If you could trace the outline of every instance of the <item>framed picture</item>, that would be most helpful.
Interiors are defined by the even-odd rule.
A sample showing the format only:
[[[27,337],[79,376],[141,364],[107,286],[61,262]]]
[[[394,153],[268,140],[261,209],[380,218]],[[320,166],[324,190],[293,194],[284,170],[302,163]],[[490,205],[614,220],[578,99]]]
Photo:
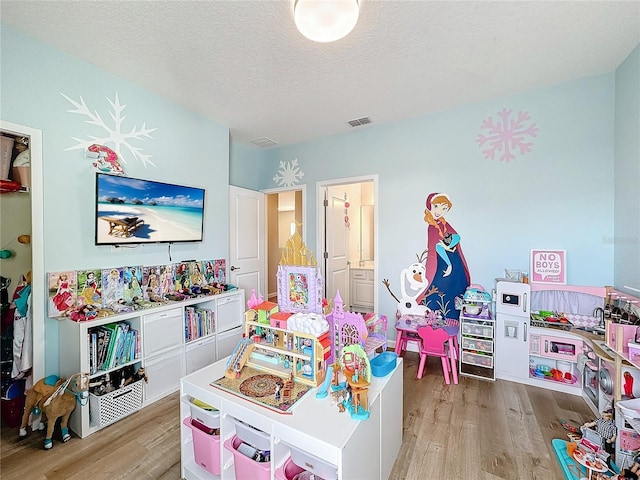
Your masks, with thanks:
[[[532,249],[530,256],[530,281],[534,283],[555,284],[564,285],[567,283],[566,260],[566,250],[552,250]]]
[[[278,306],[280,311],[289,312],[322,313],[322,279],[318,267],[306,266],[279,265],[277,275]]]

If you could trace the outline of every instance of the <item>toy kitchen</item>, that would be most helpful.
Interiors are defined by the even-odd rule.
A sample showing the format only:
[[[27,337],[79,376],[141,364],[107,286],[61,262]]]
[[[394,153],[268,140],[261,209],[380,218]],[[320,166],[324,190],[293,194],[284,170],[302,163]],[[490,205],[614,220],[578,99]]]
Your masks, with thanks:
[[[640,448],[640,313],[640,299],[606,287],[596,287],[526,283],[498,279],[495,292],[496,345],[495,354],[495,374],[497,378],[582,396],[595,415],[615,406],[617,412],[627,413],[620,408],[630,399],[638,402],[638,419],[631,419],[626,415],[617,414],[615,419],[619,434],[616,443],[616,458],[621,458]]]
[[[611,310],[606,287],[594,287],[562,285],[532,284],[498,280],[495,293],[496,341],[495,364],[497,378],[518,382],[583,396],[595,413],[604,409],[604,404],[610,405],[614,395],[614,364],[617,356],[607,345],[605,316]],[[640,373],[630,365],[630,375],[638,378],[638,391],[636,395],[640,396]]]

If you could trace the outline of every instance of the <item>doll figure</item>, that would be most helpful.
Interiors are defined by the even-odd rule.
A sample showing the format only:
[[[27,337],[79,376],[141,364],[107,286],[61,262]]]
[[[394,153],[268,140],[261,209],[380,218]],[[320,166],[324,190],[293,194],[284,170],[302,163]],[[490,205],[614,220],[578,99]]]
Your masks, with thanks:
[[[118,285],[120,281],[120,275],[118,269],[111,269],[107,277],[106,285],[103,292],[104,296],[104,304],[109,305],[115,303],[118,299],[117,297]]]
[[[191,265],[191,276],[190,281],[192,286],[201,286],[205,285],[204,276],[201,271],[200,264],[194,261]]]
[[[142,298],[142,290],[138,276],[135,268],[131,268],[130,273],[131,271],[131,276],[129,284],[129,290],[132,298]]]
[[[281,385],[280,383],[276,383],[275,388],[275,401],[280,401],[281,395]]]
[[[583,434],[585,429],[590,428],[594,428],[596,432],[604,441],[604,445],[605,451],[611,455],[613,455],[615,448],[615,442],[617,435],[617,428],[613,420],[613,412],[610,408],[602,412],[601,417],[591,422],[588,422],[582,425],[581,430]]]
[[[68,279],[67,273],[61,273],[58,278],[57,287],[57,291],[52,300],[58,311],[63,313],[73,307],[74,302],[73,297]]]
[[[158,281],[158,277],[156,273],[155,269],[151,268],[148,281],[148,286],[147,288],[149,296],[158,294],[160,289]]]
[[[633,391],[633,387],[634,379],[630,372],[626,371],[625,373],[624,371],[624,391],[626,396],[630,398],[634,398]]]
[[[159,294],[164,297],[173,292],[172,283],[171,265],[166,265],[161,267],[160,282],[160,290]]]
[[[90,305],[95,304],[100,297],[97,291],[97,282],[95,276],[95,272],[87,272],[84,286],[81,294],[82,298],[82,303],[85,305]]]

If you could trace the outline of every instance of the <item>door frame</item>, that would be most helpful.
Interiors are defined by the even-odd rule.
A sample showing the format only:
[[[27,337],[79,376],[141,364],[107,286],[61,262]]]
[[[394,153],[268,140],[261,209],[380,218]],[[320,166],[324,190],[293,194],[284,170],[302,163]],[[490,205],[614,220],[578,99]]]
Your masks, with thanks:
[[[307,224],[306,205],[306,184],[299,184],[285,187],[278,187],[260,190],[260,191],[265,197],[265,206],[264,213],[265,217],[264,221],[265,229],[265,237],[264,241],[265,245],[265,282],[266,286],[265,299],[268,299],[271,292],[268,291],[269,280],[266,278],[269,274],[269,266],[270,262],[269,255],[269,238],[270,234],[269,229],[269,212],[268,201],[266,200],[266,196],[290,191],[301,191],[301,212],[302,226],[299,232],[304,242],[308,245],[308,242],[306,238]],[[279,258],[276,260],[279,262]]]
[[[32,297],[33,355],[32,377],[35,381],[45,376],[45,367],[46,347],[45,343],[46,303],[48,296],[46,289],[47,284],[44,263],[44,196],[42,138],[42,131],[29,127],[0,120],[0,130],[14,135],[30,137],[31,177],[30,195],[31,199],[31,228],[32,274]]]
[[[373,182],[374,209],[374,311],[378,310],[378,288],[379,238],[378,239],[379,225],[378,206],[379,202],[378,179],[378,174],[373,174],[364,176],[350,177],[316,182],[316,245],[318,246],[317,257],[319,262],[324,262],[324,255],[326,251],[326,247],[324,235],[325,225],[324,198],[324,189],[341,185],[356,184],[367,182]],[[326,274],[321,270],[323,277]]]
[[[309,244],[306,240],[307,222],[306,207],[307,203],[306,198],[306,184],[301,184],[285,187],[279,187],[261,190],[259,191],[266,195],[275,194],[290,191],[294,191],[301,190],[302,198],[302,227],[300,233],[305,244]],[[268,239],[268,224],[265,217],[265,232],[267,236],[266,242]]]

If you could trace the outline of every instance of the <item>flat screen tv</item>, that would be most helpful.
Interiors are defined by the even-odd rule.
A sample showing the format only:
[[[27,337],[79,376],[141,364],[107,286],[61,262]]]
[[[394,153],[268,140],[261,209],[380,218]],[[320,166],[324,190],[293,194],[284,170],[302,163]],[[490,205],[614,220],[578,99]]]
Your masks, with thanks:
[[[120,176],[96,173],[95,225],[95,245],[111,245],[157,243],[199,242],[203,240],[205,189]]]

